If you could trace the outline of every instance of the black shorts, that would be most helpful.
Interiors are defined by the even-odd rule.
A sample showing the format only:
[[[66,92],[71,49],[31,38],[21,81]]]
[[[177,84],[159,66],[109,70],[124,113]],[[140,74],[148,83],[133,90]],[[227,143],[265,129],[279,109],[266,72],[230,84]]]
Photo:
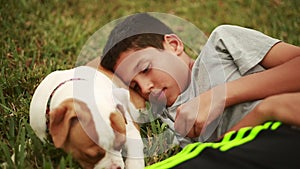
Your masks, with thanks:
[[[279,122],[273,123],[270,122],[263,125],[252,128],[249,128],[243,131],[234,132],[226,134],[221,142],[213,143],[195,143],[184,148],[185,153],[180,153],[162,162],[149,167],[158,168],[168,168],[185,169],[189,168],[194,169],[194,168],[209,169],[293,169],[291,168],[300,169],[300,129],[286,125],[280,124]],[[263,129],[257,129],[264,125]],[[191,150],[185,150],[189,148]]]

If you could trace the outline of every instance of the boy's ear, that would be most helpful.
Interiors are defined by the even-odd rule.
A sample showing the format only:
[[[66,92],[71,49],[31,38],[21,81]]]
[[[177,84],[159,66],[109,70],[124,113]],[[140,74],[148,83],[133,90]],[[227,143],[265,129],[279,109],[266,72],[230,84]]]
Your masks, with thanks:
[[[165,49],[168,49],[173,51],[178,56],[180,56],[184,51],[184,45],[180,38],[177,35],[173,34],[166,34],[164,37],[164,44],[163,44]]]

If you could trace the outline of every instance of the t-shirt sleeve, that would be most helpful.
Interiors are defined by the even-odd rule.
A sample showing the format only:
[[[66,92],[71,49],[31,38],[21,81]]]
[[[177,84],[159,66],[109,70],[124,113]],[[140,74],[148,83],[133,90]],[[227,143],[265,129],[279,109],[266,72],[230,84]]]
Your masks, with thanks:
[[[226,59],[232,59],[238,68],[239,72],[243,75],[248,71],[259,63],[273,46],[281,40],[270,37],[260,32],[255,30],[237,26],[229,25],[221,25],[216,28],[211,34],[209,40],[212,40],[214,44],[217,51],[224,54],[224,55],[220,57],[232,57]]]

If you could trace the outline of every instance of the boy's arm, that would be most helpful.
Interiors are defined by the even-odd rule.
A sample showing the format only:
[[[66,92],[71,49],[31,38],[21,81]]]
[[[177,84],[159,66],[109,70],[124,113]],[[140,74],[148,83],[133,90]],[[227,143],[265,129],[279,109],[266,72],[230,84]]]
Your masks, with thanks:
[[[272,48],[269,51],[261,62],[261,63],[264,67],[268,69],[286,62],[289,60],[293,59],[295,57],[300,56],[300,47],[298,46],[294,46],[294,45],[283,42],[281,42],[277,44]]]
[[[265,99],[248,114],[236,125],[232,128],[229,130],[237,130],[243,127],[251,126],[255,126],[263,123],[267,121],[280,121],[286,124],[294,125],[296,126],[300,126],[300,111],[299,107],[300,101],[300,94],[299,92],[297,93],[288,93],[277,95],[272,96]]]
[[[295,92],[300,91],[300,73],[299,69],[300,63],[300,48],[283,42],[281,42],[273,46],[261,62],[261,65],[267,68],[268,70],[245,76],[239,79],[226,83],[225,86],[221,85],[214,88],[194,98],[178,107],[174,126],[177,132],[184,136],[192,137],[198,137],[205,126],[214,120],[219,115],[222,113],[224,108],[237,104],[249,101],[262,99],[272,95],[289,92]],[[224,86],[226,90],[226,94],[224,94]],[[214,95],[218,97],[213,97]]]
[[[300,73],[299,69],[300,63],[300,47],[295,46],[282,42],[277,44],[269,51],[265,57],[261,62],[261,65],[268,69],[268,70],[246,76],[226,84],[227,93],[226,94],[226,107],[248,101],[262,99],[269,96],[282,93],[289,92],[293,92],[300,91]]]

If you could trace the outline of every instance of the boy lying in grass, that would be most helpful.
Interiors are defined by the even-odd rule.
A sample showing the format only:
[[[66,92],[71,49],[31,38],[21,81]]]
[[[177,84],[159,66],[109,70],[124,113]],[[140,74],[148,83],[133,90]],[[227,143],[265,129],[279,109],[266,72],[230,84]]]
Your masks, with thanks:
[[[214,141],[230,130],[237,130],[245,126],[255,126],[270,120],[278,120],[291,125],[300,125],[300,113],[297,109],[300,93],[276,95],[283,93],[296,92],[300,90],[299,75],[297,65],[300,61],[300,48],[265,35],[257,31],[230,25],[221,26],[214,30],[197,59],[193,61],[184,51],[183,43],[168,27],[145,14],[138,14],[129,17],[112,31],[103,53],[101,65],[117,74],[130,87],[136,91],[147,100],[155,104],[166,106],[168,111],[160,117],[181,135],[190,137],[190,141]],[[288,155],[291,151],[299,152],[299,131],[290,127],[285,127],[270,135],[264,131],[262,136],[247,144],[227,153],[213,152],[216,156],[206,153],[201,155],[197,153],[192,157],[199,157],[181,164],[184,155],[189,157],[190,153],[185,154],[180,152],[178,158],[172,158],[165,163],[178,163],[174,165],[154,165],[149,168],[174,167],[179,164],[178,168],[203,167],[219,168],[223,167],[234,168],[257,167],[262,168],[267,167],[280,168],[284,167],[293,168],[297,167],[297,158],[281,158],[282,153]],[[182,145],[186,144],[186,138],[179,137]],[[215,161],[217,157],[228,159]],[[242,135],[250,142],[246,134]],[[278,159],[276,163],[272,163],[273,159]],[[271,139],[277,140],[270,144]],[[249,154],[241,153],[248,150]],[[189,145],[184,151],[194,145]],[[282,146],[285,142],[289,146]],[[158,24],[152,27],[147,25]],[[240,140],[235,140],[241,144]],[[244,129],[238,132],[242,133]]]
[[[101,66],[112,71],[124,81],[127,85],[153,104],[161,106],[162,113],[159,117],[172,128],[178,132],[178,139],[182,146],[192,142],[214,141],[232,128],[248,114],[263,99],[269,96],[283,93],[300,91],[300,76],[298,66],[300,62],[300,48],[273,38],[254,30],[232,25],[223,25],[216,28],[211,34],[207,42],[196,60],[191,59],[184,49],[183,42],[169,27],[150,15],[143,13],[130,16],[116,26],[112,31],[103,52],[101,60]],[[257,124],[257,118],[248,118],[246,125]],[[288,121],[289,117],[280,116],[279,120]]]

